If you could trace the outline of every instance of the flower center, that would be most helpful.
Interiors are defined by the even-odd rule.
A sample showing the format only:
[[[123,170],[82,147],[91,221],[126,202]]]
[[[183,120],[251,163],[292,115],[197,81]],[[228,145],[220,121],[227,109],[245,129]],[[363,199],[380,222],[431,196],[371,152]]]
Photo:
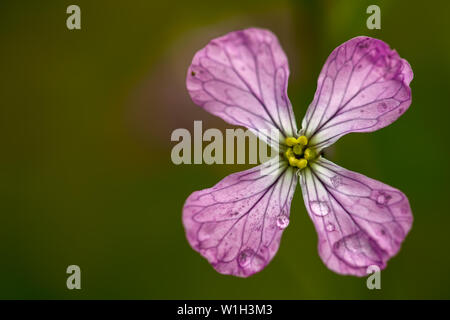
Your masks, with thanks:
[[[285,155],[291,167],[296,167],[302,169],[306,167],[308,163],[316,158],[317,154],[312,148],[308,148],[308,141],[307,137],[303,135],[297,138],[291,137],[286,138],[285,142],[288,147],[285,153]]]

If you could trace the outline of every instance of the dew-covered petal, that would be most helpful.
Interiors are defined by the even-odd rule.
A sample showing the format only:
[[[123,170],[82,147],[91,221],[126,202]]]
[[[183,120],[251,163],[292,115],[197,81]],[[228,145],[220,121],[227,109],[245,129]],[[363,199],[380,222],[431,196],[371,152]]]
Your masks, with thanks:
[[[275,133],[280,136],[275,139],[282,139],[286,136],[293,136],[297,131],[296,123],[287,93],[289,70],[287,58],[276,37],[271,31],[261,29],[252,28],[229,33],[224,36],[211,40],[205,47],[196,53],[188,70],[186,83],[190,96],[195,103],[211,113],[234,125],[247,127],[266,142],[277,147],[279,141],[272,142],[266,137]]]
[[[398,252],[402,243],[411,227],[413,219],[408,199],[401,191],[380,182],[343,168],[323,158],[319,158],[310,168],[301,171],[301,180],[303,196],[306,207],[318,233],[318,250],[321,258],[328,268],[338,273],[359,276],[367,276],[367,266],[376,265],[381,269],[385,268],[388,260]]]
[[[218,272],[242,277],[247,277],[262,270],[270,261],[277,252],[283,231],[289,224],[290,205],[295,189],[297,181],[294,169],[283,164],[278,168],[262,171],[264,164],[248,170],[229,175],[213,187],[195,192],[188,197],[183,209],[183,222],[188,240],[191,246],[210,262]]]
[[[367,37],[356,37],[344,43],[335,49],[328,58],[318,78],[318,86],[314,97],[301,124],[306,136],[310,138],[310,145],[320,149],[330,145],[346,134],[352,132],[369,132],[377,130],[391,124],[407,110],[411,103],[411,90],[409,85],[414,75],[408,62],[402,58],[383,41]]]

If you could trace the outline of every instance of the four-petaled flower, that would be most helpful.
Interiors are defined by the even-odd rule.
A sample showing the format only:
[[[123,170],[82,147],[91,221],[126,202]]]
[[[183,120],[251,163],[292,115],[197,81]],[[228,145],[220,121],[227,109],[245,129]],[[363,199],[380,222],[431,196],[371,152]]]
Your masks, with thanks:
[[[329,269],[341,274],[364,276],[368,266],[376,265],[383,269],[389,259],[397,253],[412,224],[412,214],[407,197],[399,190],[341,167],[324,158],[320,152],[347,133],[375,131],[392,123],[407,110],[411,102],[411,92],[409,84],[413,77],[411,66],[383,41],[367,37],[356,37],[337,47],[328,58],[319,76],[317,90],[302,122],[302,129],[298,132],[287,90],[289,71],[287,58],[274,34],[267,30],[253,28],[234,32],[213,40],[204,48],[197,52],[187,73],[187,88],[193,101],[206,110],[231,124],[246,127],[279,150],[283,160],[275,172],[261,173],[263,164],[252,169],[230,175],[211,188],[195,192],[188,197],[183,209],[183,222],[190,245],[210,262],[218,272],[243,277],[249,276],[263,269],[276,254],[283,231],[289,224],[290,205],[299,178],[306,208],[318,234],[318,249],[320,257]],[[276,129],[280,132],[280,141],[271,141],[262,133]]]

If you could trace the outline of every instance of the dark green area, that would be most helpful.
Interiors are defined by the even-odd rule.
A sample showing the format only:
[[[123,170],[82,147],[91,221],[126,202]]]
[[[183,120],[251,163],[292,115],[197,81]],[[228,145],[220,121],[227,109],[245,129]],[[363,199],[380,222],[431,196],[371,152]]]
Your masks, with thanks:
[[[0,142],[0,298],[122,298],[163,299],[266,298],[270,299],[337,298],[450,298],[450,276],[449,143],[450,139],[449,76],[450,68],[449,5],[448,1],[175,1],[79,1],[1,1],[0,6],[1,75]],[[192,129],[194,120],[203,120],[204,126],[226,129],[231,127],[192,104],[185,88],[185,73],[194,53],[214,37],[249,26],[267,27],[277,34],[288,56],[291,67],[289,93],[299,124],[314,93],[318,74],[328,54],[339,44],[357,35],[368,35],[384,40],[410,62],[414,72],[412,106],[396,123],[375,133],[346,135],[332,148],[329,158],[342,166],[400,188],[409,198],[416,221],[400,252],[382,273],[382,291],[368,291],[364,279],[335,275],[324,266],[317,253],[316,233],[307,215],[299,189],[295,194],[291,214],[291,224],[284,234],[279,252],[267,268],[251,278],[241,279],[218,274],[186,242],[181,221],[181,209],[186,198],[192,191],[211,186],[228,174],[246,168],[242,166],[172,165],[170,133],[177,127]],[[82,268],[82,290],[67,291],[65,269],[72,263]],[[66,27],[66,7],[78,3],[82,12],[82,30],[70,32]],[[377,3],[381,6],[382,30],[366,29],[366,6]]]

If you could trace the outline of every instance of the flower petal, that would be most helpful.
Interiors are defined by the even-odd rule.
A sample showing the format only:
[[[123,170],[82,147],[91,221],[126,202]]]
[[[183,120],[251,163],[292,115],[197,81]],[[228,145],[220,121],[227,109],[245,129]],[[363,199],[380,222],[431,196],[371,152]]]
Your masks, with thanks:
[[[210,262],[217,271],[223,274],[229,274],[241,277],[246,277],[260,271],[267,265],[277,252],[283,230],[289,223],[290,206],[297,182],[297,177],[294,170],[284,164],[280,167],[263,174],[262,168],[264,164],[245,171],[236,173],[228,176],[211,188],[195,192],[188,197],[183,209],[183,222],[190,245]]]
[[[301,179],[304,200],[309,214],[318,233],[318,248],[320,257],[329,268],[337,273],[361,276],[366,276],[367,266],[376,265],[381,269],[385,268],[388,260],[398,252],[402,243],[411,227],[413,219],[408,199],[401,191],[357,173],[342,168],[324,158],[320,158],[311,165],[311,169],[302,170]]]
[[[390,124],[406,111],[411,103],[411,91],[409,84],[413,77],[413,73],[407,61],[399,57],[395,50],[391,50],[387,44],[380,40],[367,37],[356,37],[346,42],[335,49],[328,58],[319,76],[317,88],[314,99],[307,111],[302,123],[306,136],[310,138],[310,145],[320,149],[330,145],[346,134],[352,132],[369,132],[377,130]]]
[[[224,36],[214,39],[205,47],[196,53],[188,70],[186,83],[190,96],[195,103],[211,113],[220,117],[230,124],[247,127],[266,142],[271,143],[267,135],[274,132],[283,134],[278,138],[282,139],[286,136],[293,136],[297,131],[296,123],[287,93],[289,70],[287,58],[275,35],[267,30],[253,28],[229,33]],[[279,140],[270,144],[278,146]]]

